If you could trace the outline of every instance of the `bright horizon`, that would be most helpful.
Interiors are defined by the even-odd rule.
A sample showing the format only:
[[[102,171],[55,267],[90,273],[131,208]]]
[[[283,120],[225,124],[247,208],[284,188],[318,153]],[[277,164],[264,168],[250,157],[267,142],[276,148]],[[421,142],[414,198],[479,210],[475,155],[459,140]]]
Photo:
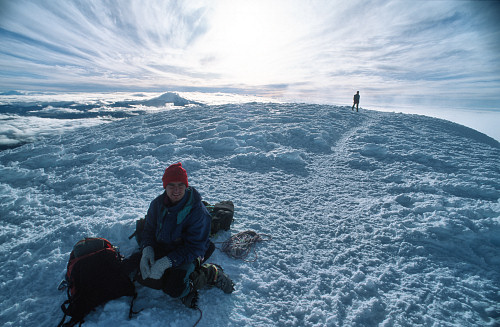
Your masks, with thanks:
[[[0,92],[15,90],[61,91],[217,91],[268,96],[303,102],[348,104],[357,90],[361,92],[361,106],[408,105],[471,109],[500,110],[500,32],[496,20],[499,4],[493,1],[283,1],[150,1],[49,1],[3,1],[0,7],[0,37],[2,45],[0,53]]]

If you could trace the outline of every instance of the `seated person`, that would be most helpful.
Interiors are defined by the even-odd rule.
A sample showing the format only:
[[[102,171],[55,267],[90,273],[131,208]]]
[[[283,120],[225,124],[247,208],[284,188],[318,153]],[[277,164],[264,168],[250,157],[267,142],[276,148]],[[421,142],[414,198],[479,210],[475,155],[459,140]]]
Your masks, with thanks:
[[[171,164],[166,170],[162,179],[165,192],[152,201],[147,212],[145,225],[142,234],[140,247],[142,252],[138,277],[138,282],[149,287],[162,290],[169,295],[175,298],[180,298],[185,305],[192,308],[196,308],[197,290],[207,286],[215,286],[221,289],[226,293],[232,293],[234,289],[234,284],[218,265],[202,263],[210,256],[214,249],[213,243],[209,240],[211,217],[202,201],[201,197],[195,188],[189,187],[187,174],[181,163]]]

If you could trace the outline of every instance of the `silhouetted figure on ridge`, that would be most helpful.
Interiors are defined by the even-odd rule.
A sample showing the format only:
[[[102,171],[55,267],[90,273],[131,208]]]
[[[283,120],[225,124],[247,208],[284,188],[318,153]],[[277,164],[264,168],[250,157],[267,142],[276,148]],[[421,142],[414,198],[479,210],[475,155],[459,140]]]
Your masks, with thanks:
[[[354,110],[354,106],[356,106],[356,110],[358,113],[359,102],[360,98],[359,91],[356,91],[358,92],[354,95],[353,99],[353,103],[352,110]]]

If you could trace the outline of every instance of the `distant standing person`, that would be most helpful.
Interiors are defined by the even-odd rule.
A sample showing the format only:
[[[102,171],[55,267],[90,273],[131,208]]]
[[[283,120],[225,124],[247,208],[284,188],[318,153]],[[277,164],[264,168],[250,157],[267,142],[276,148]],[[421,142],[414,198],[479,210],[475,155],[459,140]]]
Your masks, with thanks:
[[[358,112],[359,103],[360,97],[359,91],[356,91],[358,92],[354,95],[353,100],[354,102],[353,103],[352,110],[354,110],[354,106],[356,106],[356,111]]]

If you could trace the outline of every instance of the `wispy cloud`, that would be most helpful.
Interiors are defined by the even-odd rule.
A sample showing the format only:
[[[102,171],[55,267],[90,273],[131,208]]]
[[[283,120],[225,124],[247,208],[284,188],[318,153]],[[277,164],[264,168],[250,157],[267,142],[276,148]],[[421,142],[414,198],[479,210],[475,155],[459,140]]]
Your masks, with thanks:
[[[451,99],[456,104],[488,104],[500,108],[498,92],[500,88],[500,38],[496,14],[499,6],[496,2],[480,1],[300,1],[296,0],[252,1],[116,1],[17,1],[2,1],[0,9],[0,89],[39,89],[84,90],[93,89],[160,89],[166,87],[219,88],[236,87],[327,102],[339,102],[350,98],[354,90],[360,90],[365,104],[393,97],[407,101],[427,99],[436,102]]]

